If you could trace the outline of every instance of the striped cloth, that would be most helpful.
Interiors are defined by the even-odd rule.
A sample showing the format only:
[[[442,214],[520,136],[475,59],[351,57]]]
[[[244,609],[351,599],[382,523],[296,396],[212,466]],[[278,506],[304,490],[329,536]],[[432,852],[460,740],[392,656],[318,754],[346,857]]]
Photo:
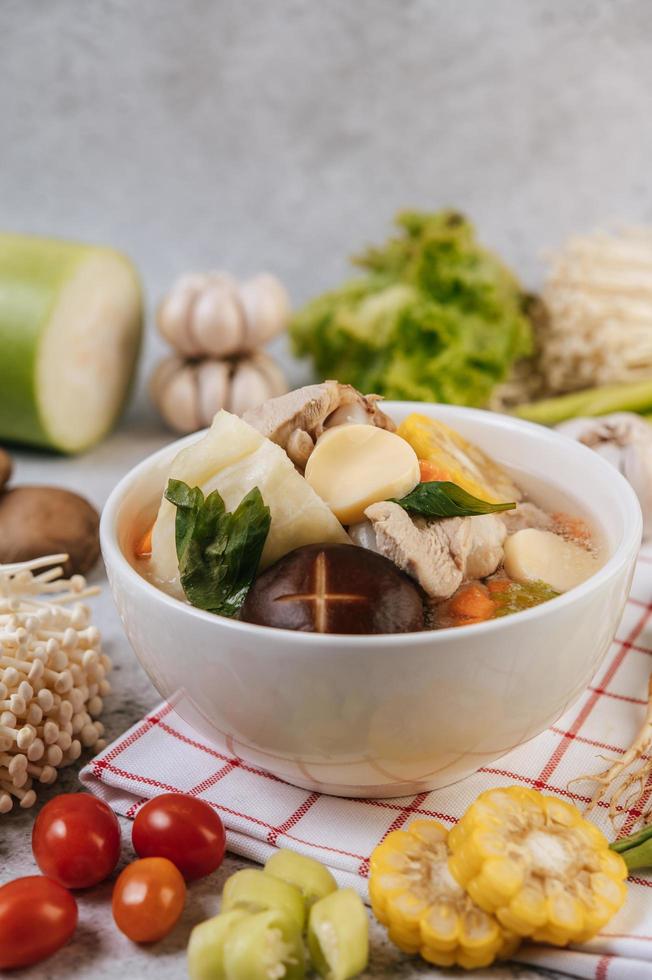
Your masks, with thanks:
[[[550,730],[470,777],[450,787],[400,799],[381,800],[336,798],[296,788],[238,758],[226,745],[209,744],[184,722],[174,706],[165,702],[106,749],[82,770],[81,781],[122,815],[133,818],[145,801],[158,793],[176,791],[198,796],[213,805],[225,823],[230,851],[263,863],[276,847],[288,847],[314,857],[331,867],[340,884],[353,885],[365,899],[370,853],[389,831],[405,826],[413,816],[434,817],[450,827],[483,789],[515,783],[527,785],[572,801],[582,808],[589,800],[591,785],[570,783],[577,775],[604,769],[603,756],[619,757],[629,745],[644,717],[648,677],[652,669],[652,544],[641,550],[631,594],[615,642],[591,685],[575,704]],[[631,877],[627,904],[599,937],[574,951],[524,945],[518,954],[518,960],[594,980],[650,980],[652,976],[652,875]],[[614,835],[603,803],[591,817],[610,838]],[[630,833],[641,813],[640,809],[623,812],[621,834]],[[652,794],[651,783],[640,806],[645,807]]]

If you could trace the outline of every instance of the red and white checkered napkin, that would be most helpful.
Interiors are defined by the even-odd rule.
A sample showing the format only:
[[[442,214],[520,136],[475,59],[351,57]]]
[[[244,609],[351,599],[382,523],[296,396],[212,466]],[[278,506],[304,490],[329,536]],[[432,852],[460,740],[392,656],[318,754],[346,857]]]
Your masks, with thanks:
[[[589,785],[568,783],[577,775],[601,769],[600,755],[618,756],[629,745],[644,715],[648,677],[652,668],[652,545],[642,550],[632,591],[615,643],[590,687],[573,707],[553,728],[475,775],[451,787],[406,798],[385,800],[352,800],[327,796],[293,787],[231,755],[227,749],[205,742],[165,703],[100,754],[82,771],[81,780],[119,813],[133,818],[146,799],[164,791],[180,791],[201,797],[215,807],[226,825],[230,850],[262,863],[275,847],[288,847],[312,856],[329,865],[341,884],[353,885],[365,898],[370,852],[389,831],[406,825],[414,815],[434,817],[450,827],[483,789],[518,782],[575,801],[581,808],[588,800]],[[575,951],[523,946],[518,959],[581,977],[602,980],[646,980],[652,979],[652,876],[631,878],[627,905],[597,939]],[[592,816],[610,838],[613,834],[603,805]],[[627,812],[621,832],[628,834],[636,821],[637,812]]]

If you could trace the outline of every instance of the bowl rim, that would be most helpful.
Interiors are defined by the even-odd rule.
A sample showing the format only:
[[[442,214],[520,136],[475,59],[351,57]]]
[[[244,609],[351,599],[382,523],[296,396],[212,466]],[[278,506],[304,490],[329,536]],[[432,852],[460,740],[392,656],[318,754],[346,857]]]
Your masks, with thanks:
[[[414,632],[374,634],[320,634],[248,623],[199,609],[163,591],[140,575],[123,553],[117,538],[117,516],[124,497],[135,481],[175,448],[179,451],[203,437],[207,428],[180,438],[153,452],[126,473],[113,488],[103,508],[100,523],[100,537],[102,554],[107,567],[116,566],[134,587],[151,593],[152,597],[181,614],[210,623],[217,628],[230,630],[261,638],[276,639],[299,644],[334,646],[341,640],[360,649],[409,643],[412,647],[464,640],[472,629],[474,637],[542,619],[570,605],[599,588],[622,568],[640,547],[643,525],[640,503],[631,485],[619,471],[594,451],[564,434],[532,422],[487,410],[439,403],[387,400],[382,404],[391,417],[393,407],[415,413],[427,408],[442,409],[444,414],[460,415],[471,422],[483,420],[503,429],[529,430],[534,437],[543,442],[562,443],[573,452],[589,457],[608,481],[613,481],[622,497],[626,531],[613,553],[597,572],[580,585],[545,602],[505,617],[461,626]]]

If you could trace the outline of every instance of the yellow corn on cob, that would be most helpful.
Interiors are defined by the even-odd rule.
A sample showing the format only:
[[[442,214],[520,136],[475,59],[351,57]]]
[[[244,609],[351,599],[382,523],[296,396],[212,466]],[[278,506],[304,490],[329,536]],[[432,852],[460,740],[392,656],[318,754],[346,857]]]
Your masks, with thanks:
[[[398,427],[398,434],[410,444],[420,459],[429,462],[433,468],[433,475],[429,478],[453,482],[474,496],[493,503],[520,500],[522,495],[507,472],[505,471],[478,447],[464,439],[460,434],[442,422],[418,413],[412,413]]]
[[[513,953],[520,941],[500,925],[495,917],[479,909],[448,871],[447,830],[435,820],[414,820],[406,830],[393,831],[372,853],[369,891],[373,911],[379,921],[388,927],[389,937],[400,949],[408,953],[419,953],[428,961],[439,966],[459,965],[467,969],[489,966],[497,957],[507,957]]]
[[[556,798],[518,785],[486,791],[479,796],[449,835],[450,858],[449,867],[455,879],[484,911],[495,916],[505,929],[534,940],[560,946],[589,940],[606,924],[625,901],[627,869],[623,858],[610,849],[604,835],[573,806]]]

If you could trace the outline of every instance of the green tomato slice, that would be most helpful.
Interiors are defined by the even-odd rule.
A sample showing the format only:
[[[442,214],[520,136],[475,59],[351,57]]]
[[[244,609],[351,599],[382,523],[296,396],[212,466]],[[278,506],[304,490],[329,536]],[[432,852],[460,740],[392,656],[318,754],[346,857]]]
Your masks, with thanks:
[[[308,927],[308,945],[313,966],[325,980],[348,980],[364,970],[368,962],[368,917],[362,901],[353,889],[342,889],[330,894],[313,905],[310,911]]]
[[[309,909],[317,901],[337,890],[337,884],[331,872],[323,865],[314,859],[286,849],[280,849],[269,858],[264,869],[266,873],[295,886],[300,890]]]
[[[305,975],[305,958],[301,930],[295,920],[278,910],[268,910],[246,915],[233,925],[224,948],[224,968],[226,980],[302,980]]]
[[[252,913],[270,910],[277,910],[282,912],[302,930],[305,924],[306,914],[305,902],[299,889],[295,886],[257,869],[244,869],[237,872],[228,879],[224,887],[222,897],[222,910],[242,909]]]
[[[242,910],[233,910],[221,914],[209,919],[198,925],[192,930],[187,950],[188,970],[190,980],[226,980],[226,975],[224,969],[224,949],[227,939],[236,923],[248,917],[247,913]]]

